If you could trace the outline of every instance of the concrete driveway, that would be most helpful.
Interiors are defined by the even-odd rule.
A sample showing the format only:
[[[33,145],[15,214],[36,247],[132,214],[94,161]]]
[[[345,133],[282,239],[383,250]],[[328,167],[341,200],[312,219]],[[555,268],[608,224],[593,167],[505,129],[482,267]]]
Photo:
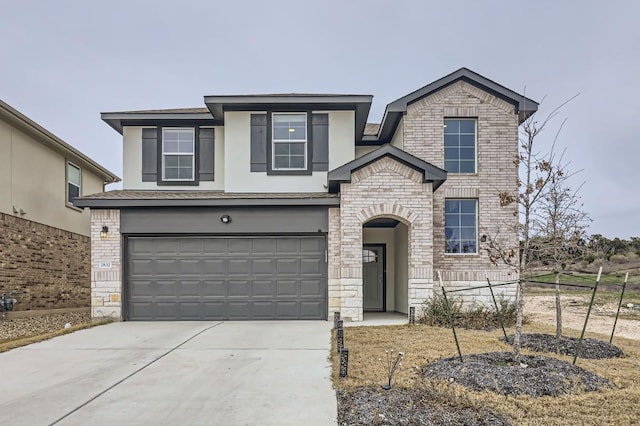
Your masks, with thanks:
[[[336,399],[330,380],[329,352],[331,323],[323,321],[295,321],[291,322],[227,322],[115,323],[78,332],[0,354],[0,412],[7,425],[115,425],[329,425],[336,424]]]

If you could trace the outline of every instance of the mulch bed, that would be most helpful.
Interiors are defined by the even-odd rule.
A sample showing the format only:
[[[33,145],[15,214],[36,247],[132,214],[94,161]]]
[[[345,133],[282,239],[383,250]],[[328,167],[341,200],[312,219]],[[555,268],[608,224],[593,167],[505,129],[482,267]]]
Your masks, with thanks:
[[[562,337],[558,340],[554,335],[537,333],[523,334],[521,337],[521,347],[529,349],[538,352],[552,352],[564,355],[574,356],[579,339],[570,337]],[[602,359],[619,357],[623,357],[623,351],[616,346],[604,341],[589,338],[583,340],[581,345],[579,357],[587,359]],[[508,336],[510,345],[513,343],[513,335]],[[504,336],[500,340],[505,341]]]
[[[581,393],[587,391],[592,391],[615,386],[606,379],[565,361],[549,357],[521,355],[521,365],[515,362],[513,352],[494,352],[464,356],[464,362],[460,362],[458,357],[446,358],[433,363],[423,368],[422,373],[423,378],[442,379],[454,382],[476,391],[482,391],[487,390],[506,395],[527,395],[535,397]]]
[[[379,387],[363,387],[347,390],[341,389],[337,390],[338,404],[338,425],[343,426],[370,425],[489,425],[501,426],[508,424],[503,418],[482,407],[478,407],[460,398],[442,394],[436,389],[425,384],[417,389],[411,389],[393,388],[389,390],[383,390]]]

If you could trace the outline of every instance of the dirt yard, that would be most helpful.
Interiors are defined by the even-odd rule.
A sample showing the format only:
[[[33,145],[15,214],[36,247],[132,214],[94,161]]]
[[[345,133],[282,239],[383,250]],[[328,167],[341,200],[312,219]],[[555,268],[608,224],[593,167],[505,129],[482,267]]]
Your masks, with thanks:
[[[526,295],[525,300],[525,312],[532,322],[555,326],[555,297],[551,295]],[[578,295],[564,295],[562,301],[563,328],[581,331],[583,327],[589,300],[588,296]],[[611,334],[617,308],[617,304],[611,303],[603,305],[594,306],[589,319],[587,331],[607,335]],[[622,317],[639,313],[623,307],[620,314],[616,327],[615,337],[624,337],[640,341],[640,314],[636,320]]]

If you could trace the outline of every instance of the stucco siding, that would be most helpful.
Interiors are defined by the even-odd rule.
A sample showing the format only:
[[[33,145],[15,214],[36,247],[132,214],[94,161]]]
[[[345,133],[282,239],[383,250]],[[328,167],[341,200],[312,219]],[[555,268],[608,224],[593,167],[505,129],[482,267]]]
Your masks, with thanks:
[[[224,190],[225,163],[224,152],[224,127],[214,127],[215,131],[215,146],[214,181],[205,181],[201,182],[196,186],[176,186],[164,185],[159,188],[156,182],[142,182],[142,129],[145,127],[133,126],[125,126],[123,129],[123,189],[140,190],[162,189],[163,190]]]
[[[264,192],[268,193],[291,192],[326,192],[327,172],[314,172],[310,175],[292,175],[285,176],[269,175],[265,172],[250,172],[250,115],[261,111],[246,112],[225,112],[225,141],[224,156],[226,165],[225,172],[225,192]],[[354,113],[350,111],[330,111],[329,116],[329,170],[334,169],[354,159],[355,155],[354,142],[355,134]]]
[[[88,212],[68,206],[66,202],[67,179],[66,174],[66,158],[33,138],[28,134],[5,122],[0,121],[0,199],[0,211],[14,216],[14,207],[18,210],[17,217],[83,235],[89,236],[90,217]],[[82,171],[81,180],[81,195],[103,191],[103,180],[79,165]]]

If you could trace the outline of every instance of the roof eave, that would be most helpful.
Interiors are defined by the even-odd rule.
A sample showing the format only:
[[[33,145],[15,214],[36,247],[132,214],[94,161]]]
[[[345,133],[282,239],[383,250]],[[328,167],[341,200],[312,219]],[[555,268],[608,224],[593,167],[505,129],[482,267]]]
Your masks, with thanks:
[[[72,146],[67,143],[57,136],[6,103],[0,100],[0,116],[4,117],[12,123],[26,129],[33,134],[34,137],[45,143],[48,147],[62,155],[66,158],[74,161],[77,165],[89,170],[102,179],[104,183],[115,183],[121,180],[119,177]]]
[[[148,207],[211,207],[215,206],[226,207],[240,206],[244,207],[265,206],[340,206],[340,199],[337,197],[329,197],[325,198],[269,198],[259,199],[255,198],[219,199],[119,199],[77,198],[74,202],[75,207],[83,208],[106,209],[115,208]]]
[[[211,114],[207,113],[132,113],[110,112],[102,112],[100,118],[121,135],[123,131],[122,121],[147,121],[151,122],[155,121],[178,120],[212,120],[213,118]]]

